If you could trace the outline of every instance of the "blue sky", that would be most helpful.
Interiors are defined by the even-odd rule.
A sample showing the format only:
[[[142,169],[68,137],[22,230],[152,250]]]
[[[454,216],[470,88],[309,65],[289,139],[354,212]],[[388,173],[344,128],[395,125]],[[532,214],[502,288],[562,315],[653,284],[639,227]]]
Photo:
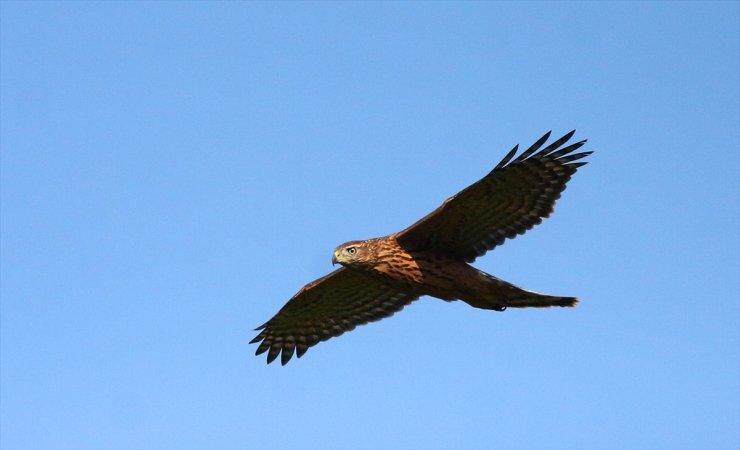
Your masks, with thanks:
[[[732,448],[740,447],[740,219],[740,30],[740,3],[563,3],[281,3],[7,2],[0,3],[1,172],[0,447],[11,448]],[[322,344],[284,367],[254,356],[253,328],[268,319],[304,284],[329,272],[332,248],[345,241],[381,236],[404,228],[489,171],[515,143],[530,144],[549,129],[560,135],[575,127],[595,153],[572,181],[549,221],[478,260],[475,266],[528,289],[582,298],[577,309],[486,311],[424,297],[397,315]]]

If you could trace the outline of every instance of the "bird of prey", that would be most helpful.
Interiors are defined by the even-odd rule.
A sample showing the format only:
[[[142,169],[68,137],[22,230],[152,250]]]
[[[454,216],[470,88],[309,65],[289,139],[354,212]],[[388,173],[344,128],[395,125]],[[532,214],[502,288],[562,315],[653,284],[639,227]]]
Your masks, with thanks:
[[[587,163],[581,160],[592,152],[572,153],[585,144],[584,140],[563,147],[574,134],[574,130],[543,148],[550,136],[550,131],[517,157],[518,145],[513,148],[493,170],[480,180],[445,201],[439,208],[404,230],[384,237],[344,243],[335,249],[331,262],[344,266],[304,286],[274,317],[256,329],[259,333],[250,343],[260,342],[255,354],[267,353],[268,364],[280,355],[283,366],[296,354],[299,358],[312,346],[367,323],[389,317],[425,294],[447,301],[460,300],[476,308],[501,311],[507,308],[575,306],[578,298],[546,295],[523,289],[477,269],[468,264],[511,238],[524,233],[550,215],[567,182],[578,168]]]

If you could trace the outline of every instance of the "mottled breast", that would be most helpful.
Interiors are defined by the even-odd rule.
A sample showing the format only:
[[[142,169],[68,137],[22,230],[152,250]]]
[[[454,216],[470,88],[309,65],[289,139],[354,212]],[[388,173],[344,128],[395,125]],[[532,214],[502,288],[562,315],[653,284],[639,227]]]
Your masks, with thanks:
[[[374,271],[397,282],[405,284],[419,284],[424,282],[424,276],[418,263],[413,255],[409,254],[406,250],[399,246],[395,239],[391,237],[385,237],[377,240],[374,244],[373,264],[371,268]]]

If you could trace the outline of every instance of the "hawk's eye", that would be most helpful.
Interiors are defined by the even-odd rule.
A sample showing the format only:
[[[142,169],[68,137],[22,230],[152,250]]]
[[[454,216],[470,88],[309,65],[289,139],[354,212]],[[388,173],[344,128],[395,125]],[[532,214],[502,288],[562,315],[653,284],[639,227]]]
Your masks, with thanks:
[[[346,250],[349,255],[355,255],[357,251],[355,247],[348,247]]]

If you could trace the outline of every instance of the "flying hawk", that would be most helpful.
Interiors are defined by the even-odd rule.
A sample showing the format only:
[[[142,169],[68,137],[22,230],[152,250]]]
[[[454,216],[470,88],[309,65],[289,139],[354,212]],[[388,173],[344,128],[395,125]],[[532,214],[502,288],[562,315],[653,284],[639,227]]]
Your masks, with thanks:
[[[257,356],[266,351],[268,364],[280,356],[284,366],[296,352],[299,358],[312,346],[352,330],[357,326],[388,317],[425,294],[448,301],[461,300],[476,308],[500,311],[510,307],[574,307],[578,298],[546,295],[523,289],[477,269],[468,264],[511,238],[524,233],[550,215],[567,182],[578,168],[587,163],[581,160],[592,152],[572,153],[586,144],[584,140],[562,147],[574,135],[574,130],[540,150],[550,137],[550,131],[517,157],[517,144],[489,174],[444,202],[439,208],[404,230],[384,237],[341,244],[333,253],[332,262],[344,266],[304,286],[273,318],[255,330],[262,330],[250,343],[261,342],[256,351]]]

